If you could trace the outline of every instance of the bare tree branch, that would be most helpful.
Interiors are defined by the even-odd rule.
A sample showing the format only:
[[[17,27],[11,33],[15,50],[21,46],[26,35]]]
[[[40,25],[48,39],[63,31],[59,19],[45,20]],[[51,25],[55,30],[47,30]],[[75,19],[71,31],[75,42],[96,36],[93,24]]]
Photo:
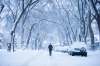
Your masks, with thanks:
[[[4,9],[4,5],[2,3],[0,6],[0,15],[3,10]]]

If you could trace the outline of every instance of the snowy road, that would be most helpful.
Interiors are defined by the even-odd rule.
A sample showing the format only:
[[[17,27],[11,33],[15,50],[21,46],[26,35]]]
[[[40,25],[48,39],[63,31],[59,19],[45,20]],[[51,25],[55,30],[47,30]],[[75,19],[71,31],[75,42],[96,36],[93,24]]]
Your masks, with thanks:
[[[0,66],[100,66],[100,59],[99,61],[100,55],[100,51],[90,52],[89,50],[88,55],[88,57],[73,56],[69,56],[67,53],[63,53],[53,52],[53,54],[50,58],[50,56],[48,56],[48,52],[46,51],[41,50],[41,51],[23,50],[25,51],[19,50],[14,53],[9,53],[6,51],[0,50]]]

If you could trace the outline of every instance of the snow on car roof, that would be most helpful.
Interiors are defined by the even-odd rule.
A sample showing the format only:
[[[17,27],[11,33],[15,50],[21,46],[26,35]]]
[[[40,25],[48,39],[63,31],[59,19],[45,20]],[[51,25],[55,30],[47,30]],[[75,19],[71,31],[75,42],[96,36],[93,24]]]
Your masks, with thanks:
[[[83,42],[74,42],[71,46],[71,48],[78,48],[85,47],[86,49],[86,44]]]

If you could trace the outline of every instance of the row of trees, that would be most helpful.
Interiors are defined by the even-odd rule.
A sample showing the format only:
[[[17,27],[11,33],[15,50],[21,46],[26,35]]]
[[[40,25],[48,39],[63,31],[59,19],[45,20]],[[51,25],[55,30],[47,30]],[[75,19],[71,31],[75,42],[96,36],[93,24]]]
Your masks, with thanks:
[[[2,23],[4,19],[6,24],[5,27],[7,30],[5,31],[8,31],[11,38],[10,41],[13,50],[14,52],[15,47],[17,44],[21,44],[21,47],[26,47],[27,49],[29,45],[30,45],[36,49],[40,47],[42,47],[42,45],[41,45],[46,38],[45,36],[47,33],[43,32],[46,34],[44,35],[40,33],[42,33],[41,27],[44,22],[49,24],[50,23],[54,24],[59,29],[60,33],[62,36],[58,37],[60,38],[62,37],[63,42],[67,42],[68,44],[72,44],[73,42],[78,40],[81,41],[85,41],[83,42],[87,43],[87,38],[91,37],[91,46],[93,47],[95,43],[94,39],[94,32],[92,27],[92,23],[95,21],[96,21],[98,26],[99,32],[100,35],[100,1],[98,0],[1,0],[0,7],[0,14],[2,21],[1,21]],[[53,27],[49,28],[52,29],[52,28]],[[5,13],[6,11],[6,15]],[[65,43],[64,45],[66,45]]]

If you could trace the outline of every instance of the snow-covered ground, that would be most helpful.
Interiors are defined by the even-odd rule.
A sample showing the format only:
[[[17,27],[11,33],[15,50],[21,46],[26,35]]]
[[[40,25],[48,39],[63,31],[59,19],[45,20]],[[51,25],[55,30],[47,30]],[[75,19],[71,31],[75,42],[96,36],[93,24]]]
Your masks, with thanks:
[[[75,56],[71,56],[66,53],[54,52],[53,51],[53,55],[51,57],[48,55],[48,51],[44,50],[35,51],[31,50],[17,50],[17,51],[13,53],[13,52],[10,53],[5,50],[0,50],[0,66],[100,66],[100,58],[99,60],[100,56],[100,52],[99,50],[97,51],[88,51],[88,57]]]

